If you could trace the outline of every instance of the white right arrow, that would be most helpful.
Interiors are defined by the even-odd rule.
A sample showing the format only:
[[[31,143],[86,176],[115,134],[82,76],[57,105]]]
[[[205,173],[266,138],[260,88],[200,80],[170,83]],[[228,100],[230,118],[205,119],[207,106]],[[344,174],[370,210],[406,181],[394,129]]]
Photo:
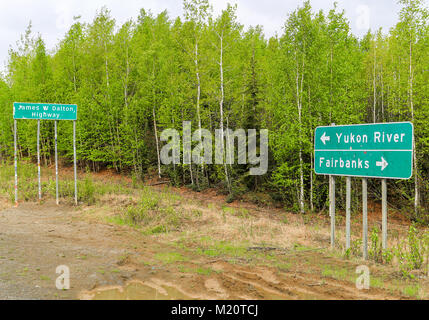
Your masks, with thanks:
[[[382,157],[380,162],[376,162],[376,166],[377,166],[381,167],[381,171],[385,171],[383,170],[389,165],[387,161]]]
[[[325,142],[330,141],[330,137],[328,136],[326,136],[326,132],[325,131],[321,138],[321,140],[325,146],[326,144],[327,143]]]

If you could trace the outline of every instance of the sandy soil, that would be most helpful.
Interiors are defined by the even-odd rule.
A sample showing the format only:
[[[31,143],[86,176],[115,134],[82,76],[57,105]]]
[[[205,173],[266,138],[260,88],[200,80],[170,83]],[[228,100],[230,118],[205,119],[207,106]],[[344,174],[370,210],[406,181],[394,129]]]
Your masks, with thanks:
[[[180,271],[177,263],[155,263],[152,257],[161,252],[171,252],[172,248],[165,242],[144,235],[132,228],[93,221],[84,218],[83,209],[66,206],[56,206],[52,201],[42,205],[28,203],[16,208],[9,207],[0,212],[0,299],[94,299],[100,291],[115,290],[121,292],[126,284],[138,283],[158,293],[160,297],[176,299],[277,299],[399,299],[404,297],[393,294],[390,290],[377,288],[359,291],[351,281],[342,281],[323,276],[319,272],[303,267],[309,261],[323,261],[328,264],[347,265],[343,260],[327,256],[317,250],[298,253],[293,253],[294,267],[287,270],[275,267],[267,267],[249,264],[245,261],[190,255]],[[60,264],[70,267],[70,290],[64,291],[56,289],[55,281],[58,276],[56,269]],[[215,271],[207,273],[188,271],[195,267],[205,268]],[[136,298],[150,299],[155,297],[146,292],[137,294]]]

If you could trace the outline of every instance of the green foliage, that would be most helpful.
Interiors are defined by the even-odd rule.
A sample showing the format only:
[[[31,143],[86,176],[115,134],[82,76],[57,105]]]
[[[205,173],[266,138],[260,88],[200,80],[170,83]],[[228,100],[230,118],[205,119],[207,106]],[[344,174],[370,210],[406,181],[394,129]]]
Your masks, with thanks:
[[[220,241],[212,239],[209,237],[202,237],[200,241],[200,246],[196,252],[207,256],[214,257],[223,256],[242,257],[247,255],[248,251],[246,246],[242,244],[233,244],[227,241]]]
[[[177,203],[181,197],[170,192],[156,192],[146,187],[138,191],[142,194],[140,200],[133,204],[128,206],[119,214],[109,219],[110,222],[122,225],[126,225],[141,229],[143,234],[148,235],[155,235],[179,230],[188,222],[201,219],[203,212],[196,210],[191,210],[187,211],[177,207]]]
[[[387,34],[379,30],[358,39],[353,33],[344,13],[335,4],[332,10],[315,12],[307,0],[287,17],[282,33],[267,40],[260,26],[246,28],[238,22],[236,6],[229,5],[215,17],[208,0],[185,0],[184,5],[184,18],[171,19],[165,11],[155,15],[142,9],[135,21],[129,20],[119,26],[107,8],[101,8],[91,23],[82,23],[78,17],[53,51],[48,51],[42,38],[34,34],[30,24],[16,47],[11,49],[5,75],[0,78],[0,152],[3,160],[13,157],[13,135],[12,102],[17,101],[76,103],[79,107],[79,120],[77,124],[77,153],[79,164],[95,171],[108,167],[120,172],[132,172],[134,185],[154,169],[176,186],[187,185],[199,192],[214,186],[229,196],[227,202],[233,202],[249,192],[269,195],[293,211],[326,210],[328,185],[326,177],[314,175],[314,129],[321,125],[375,122],[413,121],[415,125],[416,159],[413,180],[389,183],[390,201],[407,210],[415,205],[412,219],[425,222],[429,208],[429,72],[429,42],[428,11],[421,0],[400,0],[399,22]],[[205,128],[213,131],[217,128],[270,129],[269,173],[262,177],[248,176],[249,165],[180,165],[158,166],[159,151],[164,145],[159,136],[164,129],[173,128],[183,133],[182,121],[192,121],[192,129]],[[18,121],[18,157],[36,160],[36,121]],[[41,122],[41,147],[42,163],[46,166],[52,164],[54,151],[53,122]],[[59,125],[58,151],[66,164],[72,160],[72,123],[62,121]],[[79,186],[83,191],[80,201],[93,204],[97,191],[84,180]],[[23,194],[25,199],[33,199],[35,195],[30,184]],[[71,196],[72,185],[62,185],[62,196]],[[139,220],[139,213],[129,213],[134,219]],[[337,186],[342,190],[344,181],[340,181]]]
[[[89,205],[95,203],[95,199],[96,189],[95,185],[89,177],[85,177],[83,181],[79,181],[78,186],[78,191],[79,189],[78,196],[78,201],[82,201]]]
[[[384,263],[389,264],[391,263],[394,257],[394,251],[390,249],[385,249],[382,253],[382,259]]]
[[[429,263],[429,231],[420,231],[413,223],[409,228],[406,238],[398,242],[398,245],[390,249],[383,250],[381,246],[380,231],[375,225],[371,231],[369,245],[368,255],[370,259],[378,263],[393,264],[397,265],[402,276],[410,278],[414,277],[413,271],[422,271]],[[351,242],[351,247],[345,251],[344,256],[347,260],[353,257],[362,257],[362,239],[358,239]]]
[[[361,256],[362,254],[362,246],[363,244],[361,239],[357,239],[351,242],[351,244],[350,251],[353,256]]]
[[[404,288],[402,292],[407,296],[413,297],[414,298],[418,298],[420,289],[420,286],[418,285],[412,285]]]
[[[370,238],[370,244],[368,254],[369,254],[369,258],[372,259],[377,262],[382,262],[383,260],[383,252],[381,244],[380,233],[380,231],[377,226],[374,226],[371,231]]]
[[[407,239],[401,241],[394,251],[396,256],[398,260],[400,270],[403,276],[408,277],[414,277],[410,272],[414,270],[418,270],[422,268],[426,257],[427,260],[429,252],[429,233],[427,230],[425,233],[419,232],[415,225],[411,225],[409,228]],[[426,260],[426,265],[428,262]]]
[[[170,264],[178,262],[184,262],[188,260],[187,258],[183,256],[179,253],[175,252],[166,252],[164,253],[157,253],[155,256],[156,259],[166,264]]]

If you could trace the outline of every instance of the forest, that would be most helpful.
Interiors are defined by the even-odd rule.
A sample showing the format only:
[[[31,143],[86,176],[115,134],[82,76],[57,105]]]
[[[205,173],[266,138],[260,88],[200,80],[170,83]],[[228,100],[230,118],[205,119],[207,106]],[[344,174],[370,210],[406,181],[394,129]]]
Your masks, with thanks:
[[[249,194],[257,202],[260,195],[266,195],[289,210],[299,213],[327,211],[329,177],[314,175],[314,133],[317,126],[332,125],[412,121],[415,129],[414,175],[409,181],[388,180],[389,206],[415,221],[429,222],[429,12],[423,0],[400,0],[401,7],[396,25],[389,30],[370,30],[361,39],[354,35],[344,12],[334,5],[329,12],[315,12],[308,0],[289,14],[280,34],[266,39],[262,26],[244,27],[237,19],[237,6],[229,5],[216,17],[208,0],[184,0],[184,17],[170,17],[167,11],[157,14],[141,9],[137,20],[118,25],[107,8],[101,8],[91,23],[84,23],[76,16],[72,26],[53,50],[48,50],[41,35],[33,32],[31,22],[15,46],[11,46],[6,69],[0,79],[0,153],[3,161],[12,161],[14,152],[12,102],[29,102],[77,104],[79,108],[77,127],[77,153],[79,169],[97,171],[107,168],[142,179],[155,175],[168,180],[175,186],[186,186],[200,192],[212,187],[228,196],[228,202]],[[160,132],[171,127],[182,133],[184,121],[192,121],[193,129],[269,129],[269,170],[265,176],[249,176],[249,165],[161,164],[160,151],[165,142],[161,141]],[[36,139],[37,121],[19,120],[18,125],[19,159],[36,162]],[[62,161],[67,165],[73,162],[72,122],[59,122],[58,148]],[[54,122],[41,121],[42,164],[49,166],[54,162]],[[369,192],[373,202],[381,198],[381,180],[369,179]],[[337,204],[340,209],[345,207],[345,180],[338,177],[336,186],[338,196]],[[353,211],[360,210],[360,179],[353,179]]]

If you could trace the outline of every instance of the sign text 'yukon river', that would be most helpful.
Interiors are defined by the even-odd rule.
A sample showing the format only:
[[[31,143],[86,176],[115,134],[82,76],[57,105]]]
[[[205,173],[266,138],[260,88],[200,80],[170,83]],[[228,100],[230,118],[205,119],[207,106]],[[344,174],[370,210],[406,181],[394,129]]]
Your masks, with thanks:
[[[409,179],[412,175],[413,147],[414,131],[412,122],[402,122],[400,123],[391,123],[321,127],[316,128],[315,141],[315,174],[380,178],[401,179]]]

